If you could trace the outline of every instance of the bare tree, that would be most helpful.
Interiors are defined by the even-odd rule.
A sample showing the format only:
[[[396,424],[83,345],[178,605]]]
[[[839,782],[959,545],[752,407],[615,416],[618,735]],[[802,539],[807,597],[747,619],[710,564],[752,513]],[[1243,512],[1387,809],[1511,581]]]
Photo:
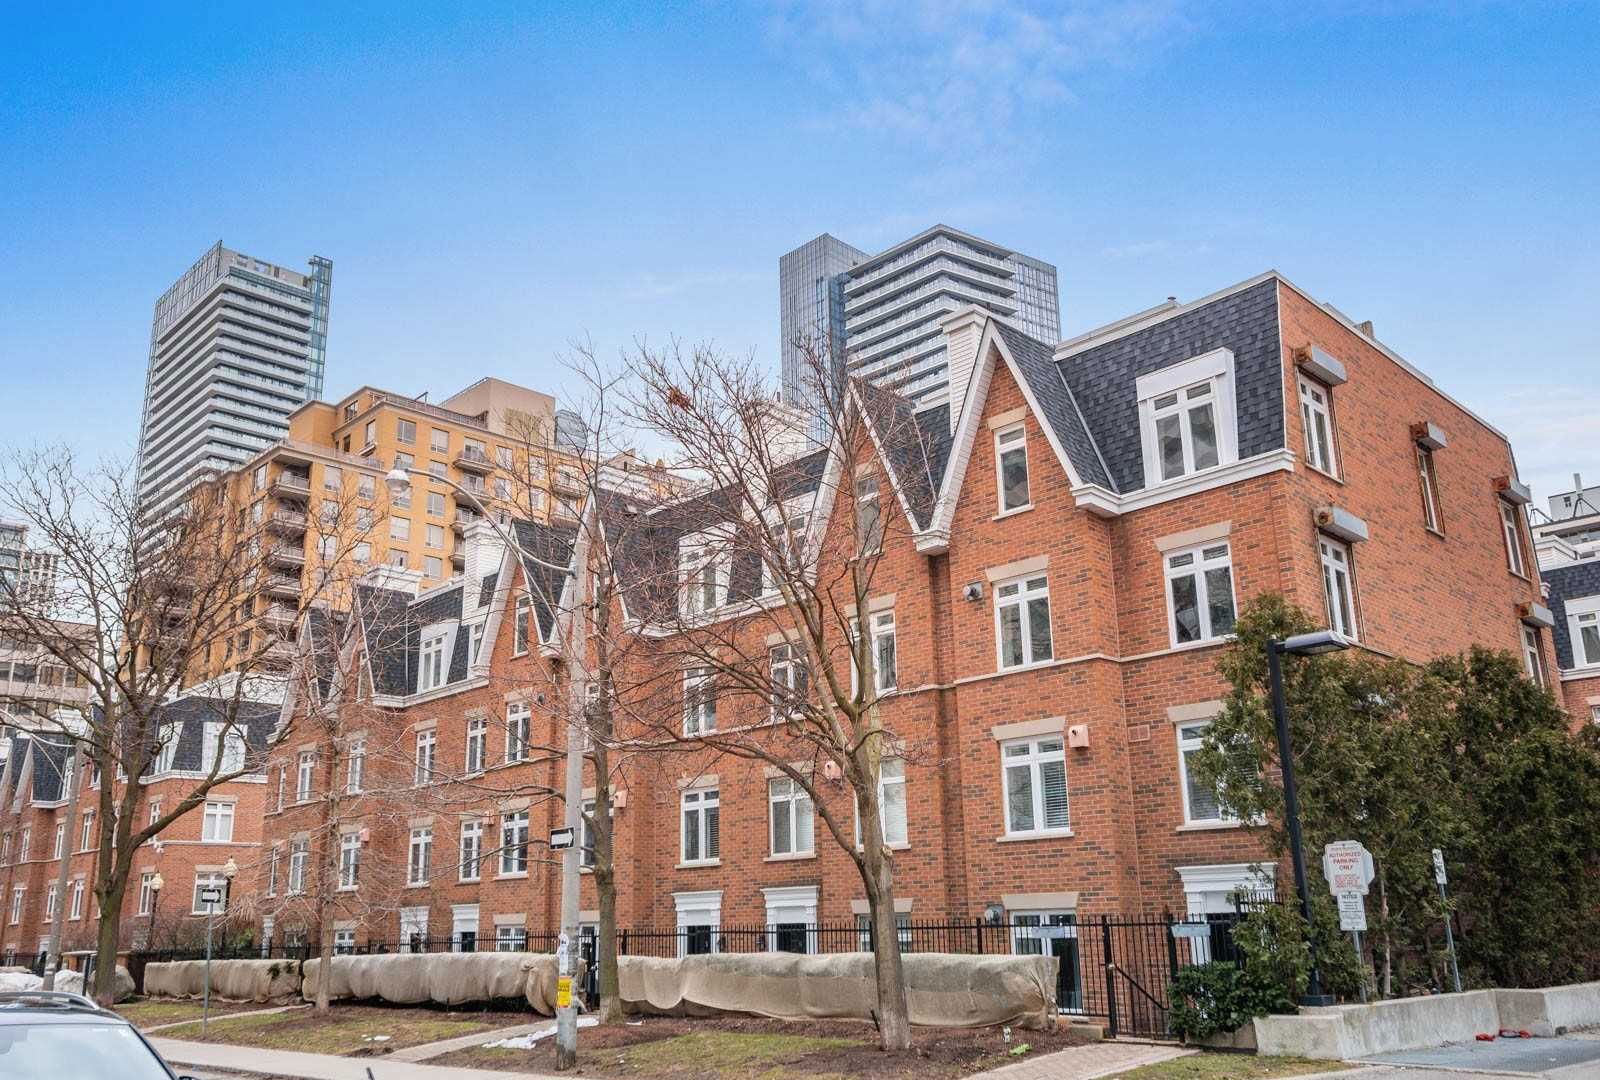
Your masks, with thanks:
[[[24,522],[59,558],[59,573],[49,606],[0,602],[0,637],[33,650],[88,688],[87,701],[67,709],[24,701],[8,703],[26,727],[79,743],[89,768],[102,778],[96,815],[101,824],[93,887],[102,914],[97,938],[96,997],[109,1002],[122,928],[121,912],[136,851],[203,802],[216,786],[261,769],[265,749],[246,730],[265,690],[278,682],[292,657],[295,616],[278,624],[259,617],[252,605],[277,550],[264,522],[246,513],[230,496],[230,473],[203,480],[159,520],[141,503],[131,471],[125,464],[82,469],[67,448],[12,452],[0,469],[0,511]],[[162,803],[162,813],[140,818],[141,778],[170,764],[178,733],[163,715],[172,699],[203,684],[208,706],[200,768],[183,773],[181,796]],[[307,606],[339,587],[335,568],[344,565],[370,524],[345,495],[328,494],[320,523],[331,538],[323,549],[324,566],[300,598]]]
[[[898,508],[907,489],[931,492],[926,448],[905,399],[858,384],[820,394],[821,426],[774,400],[765,377],[751,365],[704,349],[659,351],[641,346],[630,359],[639,381],[629,404],[632,417],[678,449],[673,465],[701,483],[696,495],[671,501],[651,514],[657,526],[679,542],[656,558],[655,606],[648,613],[659,651],[657,693],[640,699],[629,717],[655,746],[690,747],[763,763],[805,796],[833,839],[857,866],[869,905],[877,991],[877,1017],[884,1049],[908,1049],[910,1032],[895,913],[893,852],[884,840],[883,760],[914,752],[881,722],[880,697],[893,682],[878,669],[893,658],[875,655],[872,634],[863,630],[882,553],[912,528]],[[826,355],[809,349],[816,379],[827,387]],[[890,466],[900,481],[898,489],[887,482]],[[851,809],[859,816],[859,846]]]

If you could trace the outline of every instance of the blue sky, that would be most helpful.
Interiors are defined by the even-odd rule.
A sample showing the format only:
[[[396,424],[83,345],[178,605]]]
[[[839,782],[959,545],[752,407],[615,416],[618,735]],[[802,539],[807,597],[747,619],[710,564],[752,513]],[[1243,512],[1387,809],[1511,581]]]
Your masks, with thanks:
[[[213,241],[298,268],[313,253],[335,260],[327,394],[367,383],[440,397],[485,373],[560,391],[562,353],[581,338],[609,356],[636,339],[706,341],[777,364],[777,256],[823,230],[873,250],[940,220],[1058,264],[1064,332],[1071,335],[1173,296],[1188,300],[1271,267],[1350,314],[1513,438],[1523,473],[1542,498],[1580,469],[1600,482],[1600,178],[1600,8],[1593,4],[1187,2],[857,3],[470,4],[5,5],[0,17],[0,287],[1,444],[69,441],[88,454],[129,455],[136,441],[152,302]]]

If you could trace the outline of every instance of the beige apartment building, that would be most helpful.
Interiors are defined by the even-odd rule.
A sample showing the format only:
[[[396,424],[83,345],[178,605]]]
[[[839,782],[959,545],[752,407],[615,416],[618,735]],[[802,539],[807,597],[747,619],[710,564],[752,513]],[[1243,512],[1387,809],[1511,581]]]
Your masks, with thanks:
[[[287,664],[293,650],[289,639],[301,609],[309,603],[348,604],[348,583],[373,566],[383,565],[417,572],[424,589],[458,576],[465,564],[463,532],[486,511],[504,521],[513,516],[542,521],[574,518],[583,481],[571,447],[582,440],[575,414],[558,414],[553,396],[497,379],[484,378],[438,404],[364,385],[338,401],[310,401],[290,414],[288,435],[223,477],[240,530],[259,536],[262,567],[241,606],[238,639],[216,648],[211,675],[228,670],[232,656],[248,655],[261,644],[253,635],[276,636],[270,652]],[[393,498],[386,489],[385,476],[397,467],[411,474],[410,490]]]

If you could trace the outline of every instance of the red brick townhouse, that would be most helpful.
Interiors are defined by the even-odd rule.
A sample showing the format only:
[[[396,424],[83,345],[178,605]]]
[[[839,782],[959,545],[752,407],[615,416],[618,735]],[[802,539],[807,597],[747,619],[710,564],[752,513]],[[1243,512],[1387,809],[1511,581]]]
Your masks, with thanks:
[[[854,503],[876,499],[889,520],[864,622],[879,659],[883,722],[903,752],[884,769],[889,844],[895,851],[897,907],[908,920],[970,919],[998,907],[1016,921],[1064,922],[1100,912],[1202,914],[1226,910],[1229,892],[1272,880],[1259,838],[1189,779],[1185,761],[1225,692],[1214,666],[1240,605],[1261,592],[1280,591],[1371,651],[1419,660],[1479,643],[1520,652],[1532,678],[1547,681],[1552,655],[1512,452],[1503,437],[1349,319],[1270,272],[1188,304],[1169,303],[1052,347],[976,309],[945,320],[951,403],[918,411],[886,390],[862,391],[875,431],[901,431],[852,482],[850,499],[826,497],[827,463],[801,470],[815,491],[810,528],[825,537],[852,531]],[[374,591],[368,620],[401,626],[382,650],[368,632],[355,679],[383,714],[359,721],[411,768],[416,812],[336,825],[356,870],[341,931],[349,942],[414,935],[506,942],[555,926],[556,880],[540,844],[562,810],[544,793],[558,781],[552,753],[517,756],[526,745],[559,752],[560,657],[550,636],[555,617],[527,599],[510,557],[476,558],[469,547],[466,579],[416,596]],[[690,929],[848,921],[865,910],[859,880],[794,784],[749,761],[680,752],[625,756],[615,778],[620,925]],[[690,734],[744,721],[739,706],[674,667],[672,639],[657,640],[663,683],[683,688],[659,718]],[[680,565],[695,541],[669,506],[635,508],[624,565],[641,576]],[[693,566],[697,613],[737,637],[763,586],[759,574]],[[341,778],[320,769],[326,748],[292,735],[281,776],[303,776],[306,801]],[[314,831],[289,808],[268,814],[268,837],[307,861]],[[355,899],[379,865],[405,869],[408,881],[389,893]],[[793,662],[781,634],[769,638],[773,666]],[[688,590],[655,589],[654,604],[683,604]],[[651,611],[623,612],[650,636]],[[584,883],[585,922],[592,922],[595,897]]]
[[[67,836],[66,772],[71,758],[71,746],[58,734],[31,734],[15,731],[8,751],[16,759],[10,791],[0,792],[0,949],[6,963],[46,951],[57,905],[64,905],[63,951],[93,950],[101,916],[93,891],[101,840],[101,776],[85,761],[77,790],[81,793],[73,836]],[[231,858],[240,867],[256,862],[261,836],[264,778],[247,774],[214,787],[203,801],[137,852],[121,915],[123,948],[196,944],[204,931],[200,888],[224,883],[222,870]],[[209,697],[196,693],[174,699],[162,709],[162,750],[149,771],[139,780],[134,812],[141,825],[181,802],[210,771],[220,747],[227,771],[251,752],[260,754],[278,720],[280,704]],[[70,861],[65,895],[57,892],[61,858]],[[120,800],[128,780],[112,776],[114,802]],[[237,736],[221,737],[229,716],[236,717]]]
[[[1561,699],[1572,717],[1574,725],[1600,724],[1600,557],[1578,558],[1567,544],[1541,541],[1541,554],[1546,564],[1541,574],[1554,622],[1553,634]]]

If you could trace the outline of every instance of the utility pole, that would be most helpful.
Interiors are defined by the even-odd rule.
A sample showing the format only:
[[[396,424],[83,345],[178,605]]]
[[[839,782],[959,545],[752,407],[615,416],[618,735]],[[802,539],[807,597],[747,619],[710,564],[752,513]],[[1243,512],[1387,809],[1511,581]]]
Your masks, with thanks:
[[[568,621],[567,640],[564,652],[567,664],[570,702],[568,709],[565,785],[565,825],[573,842],[563,851],[560,936],[558,942],[558,976],[556,1048],[556,1070],[574,1069],[577,1062],[577,1007],[574,993],[573,958],[579,939],[580,843],[582,815],[583,759],[581,719],[587,680],[586,650],[590,639],[590,609],[587,529],[580,528],[573,548],[575,615]]]
[[[43,985],[43,990],[53,990],[61,959],[60,950],[64,919],[68,902],[67,893],[73,842],[77,824],[79,787],[77,780],[82,760],[82,743],[75,739],[69,765],[63,781],[67,803],[67,814],[62,840],[56,887],[56,907],[53,918]]]

